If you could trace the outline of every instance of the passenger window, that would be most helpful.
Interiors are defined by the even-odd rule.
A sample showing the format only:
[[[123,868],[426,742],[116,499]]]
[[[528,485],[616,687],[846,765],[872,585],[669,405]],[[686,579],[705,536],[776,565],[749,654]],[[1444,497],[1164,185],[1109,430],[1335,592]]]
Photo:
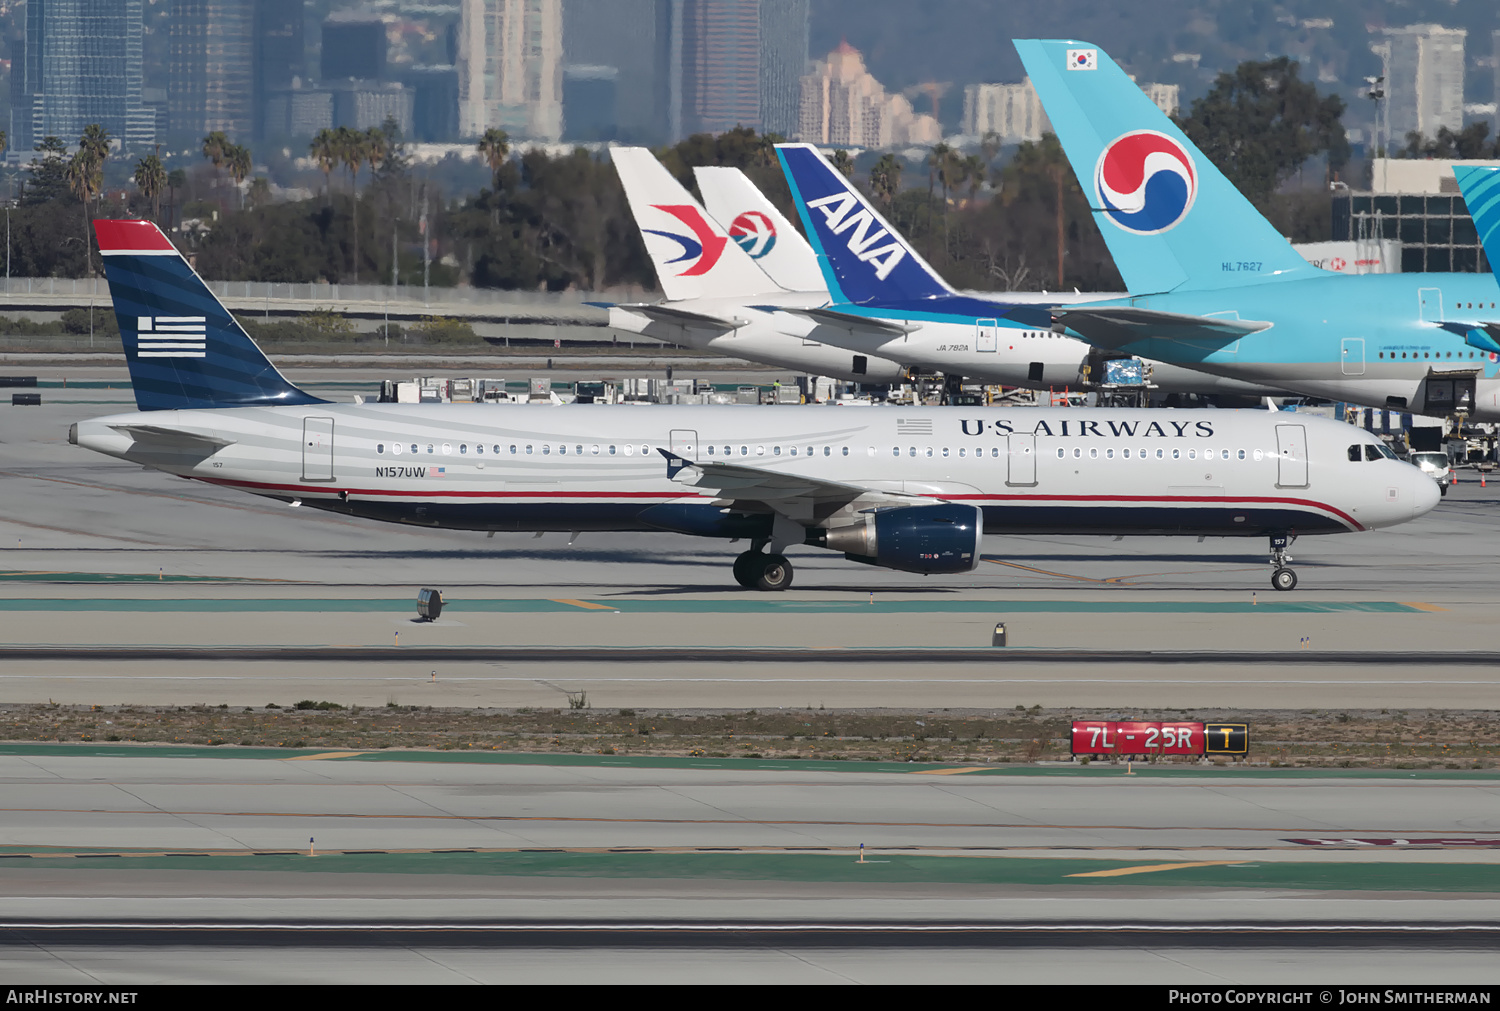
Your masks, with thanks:
[[[758,445],[756,448],[756,456],[765,456],[765,447],[762,445]]]
[[[459,451],[461,456],[467,454],[467,444],[460,444]]]
[[[1188,449],[1188,459],[1192,460],[1196,458],[1196,449]]]
[[[1374,461],[1382,458],[1383,454],[1380,447],[1367,443],[1364,447],[1364,456],[1367,461]]]
[[[748,456],[749,451],[747,446],[742,445],[740,452],[741,456]]]
[[[1175,447],[1172,451],[1172,459],[1176,460],[1180,458],[1180,450]]]
[[[401,455],[403,451],[403,447],[399,444],[392,444],[391,448],[393,455]]]
[[[609,455],[616,455],[616,446],[612,445],[609,445],[607,450]]]
[[[929,458],[933,456],[933,447],[926,447],[925,452],[925,456]]]
[[[1110,459],[1114,459],[1115,450],[1112,448],[1108,448],[1106,451],[1106,458]]]
[[[1081,448],[1075,447],[1073,451],[1073,455],[1074,459],[1080,459],[1082,455]]]
[[[442,455],[451,455],[452,449],[452,445],[448,443],[444,443],[442,446]]]
[[[997,458],[998,458],[1000,454],[999,451],[999,447],[992,448],[991,456]]]
[[[385,449],[383,443],[381,444],[377,444],[377,454],[384,454]]]
[[[842,455],[846,457],[850,455],[850,451],[848,446],[844,446],[842,449]],[[873,455],[873,447],[872,451],[871,455]]]
[[[781,456],[781,447],[778,446],[773,448],[773,455],[777,456]]]
[[[966,447],[960,447],[958,454],[959,458],[964,458],[966,455]]]
[[[1089,453],[1091,459],[1098,459],[1098,449],[1091,446]]]
[[[1065,457],[1065,450],[1060,447],[1057,451],[1057,456],[1060,460]]]
[[[526,455],[532,455],[534,451],[533,445],[529,444],[525,448]]]
[[[565,444],[559,446],[559,455],[567,455],[567,449]]]
[[[1122,456],[1127,459],[1131,457],[1131,452],[1129,448],[1124,448],[1122,451]]]
[[[550,455],[550,444],[542,444],[542,455]]]
[[[418,444],[411,444],[410,448],[410,452],[414,455],[419,454],[419,448]]]
[[[1242,449],[1237,451],[1237,458],[1240,460],[1246,460],[1246,451]]]
[[[1158,448],[1155,453],[1155,457],[1159,460],[1164,459],[1164,449]]]
[[[476,444],[476,455],[483,455],[484,451],[482,444]]]
[[[707,448],[708,455],[715,455],[715,448],[713,445],[709,445]]]
[[[628,456],[632,456],[634,452],[634,449],[633,445],[624,445],[624,455]],[[527,451],[530,452],[529,446]]]
[[[642,445],[640,448],[641,455],[646,456],[650,454],[651,450],[648,445]]]
[[[575,445],[575,451],[576,455],[583,455],[583,445]]]
[[[942,447],[942,455],[945,459],[950,455],[948,447]]]
[[[893,447],[893,457],[900,457],[900,451],[899,447]]]
[[[1255,461],[1259,461],[1263,460],[1265,454],[1261,449],[1257,449],[1253,451],[1253,457]]]

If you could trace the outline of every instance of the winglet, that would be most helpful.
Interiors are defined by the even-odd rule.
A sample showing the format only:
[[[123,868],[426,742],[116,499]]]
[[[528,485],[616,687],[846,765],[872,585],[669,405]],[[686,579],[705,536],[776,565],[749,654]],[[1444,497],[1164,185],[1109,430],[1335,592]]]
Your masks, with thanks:
[[[1485,252],[1496,278],[1500,281],[1500,167],[1454,165],[1454,174],[1474,222]]]
[[[658,452],[665,458],[667,465],[667,475],[669,479],[674,479],[684,469],[695,466],[692,462],[663,448],[658,448]]]

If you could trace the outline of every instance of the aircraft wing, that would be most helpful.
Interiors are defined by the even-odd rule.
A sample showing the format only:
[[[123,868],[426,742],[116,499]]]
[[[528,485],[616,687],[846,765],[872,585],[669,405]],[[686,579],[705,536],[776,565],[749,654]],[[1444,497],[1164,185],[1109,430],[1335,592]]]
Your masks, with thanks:
[[[673,307],[658,303],[643,303],[639,304],[619,304],[616,308],[644,316],[655,321],[696,329],[719,331],[735,330],[748,324],[748,320],[735,317],[722,317]]]
[[[176,429],[160,426],[136,424],[111,425],[115,430],[129,435],[138,442],[156,445],[180,447],[184,449],[201,450],[211,453],[220,448],[234,444],[235,440],[222,438],[211,433]]]
[[[803,308],[771,307],[787,313],[807,319],[817,324],[830,326],[845,330],[855,335],[866,335],[885,338],[911,333],[920,327],[901,324],[891,321],[824,308]]]
[[[665,449],[659,449],[667,464],[669,478],[682,484],[715,490],[719,493],[718,506],[749,512],[774,513],[803,524],[820,521],[839,511],[896,504],[907,505],[938,502],[935,498],[887,491],[754,467],[714,462],[690,461]]]
[[[1500,323],[1484,322],[1445,321],[1438,324],[1441,328],[1462,336],[1469,345],[1487,353],[1500,354]]]
[[[1159,339],[1197,342],[1223,345],[1271,327],[1270,322],[1244,320],[1174,313],[1129,306],[1088,308],[1059,308],[1052,312],[1054,332],[1072,331],[1090,343],[1103,347],[1119,347],[1145,339]]]

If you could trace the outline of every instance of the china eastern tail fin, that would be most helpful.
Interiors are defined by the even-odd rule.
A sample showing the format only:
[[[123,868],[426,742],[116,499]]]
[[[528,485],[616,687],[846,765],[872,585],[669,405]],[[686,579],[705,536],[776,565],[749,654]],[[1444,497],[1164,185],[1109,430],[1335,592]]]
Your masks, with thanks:
[[[156,225],[148,220],[95,220],[94,225],[138,407],[141,411],[324,403],[298,389],[284,378]]]
[[[907,302],[948,297],[955,292],[866,199],[862,193],[811,144],[781,144],[776,148],[807,236],[816,251],[828,289],[835,300],[859,304]]]
[[[1179,289],[1211,289],[1317,276],[1314,269],[1103,50],[1087,42],[1060,40],[1021,40],[1014,42],[1032,84],[1094,213],[1095,218],[1129,291],[1142,294]]]
[[[1454,165],[1454,174],[1474,222],[1491,268],[1500,282],[1500,167]]]
[[[737,298],[777,292],[781,290],[705,211],[648,149],[636,147],[613,147],[610,152],[633,215],[655,269],[663,295],[673,301],[701,298]]]
[[[707,211],[776,284],[789,290],[813,292],[826,290],[817,256],[802,235],[740,169],[726,166],[700,166],[694,168],[695,178]]]

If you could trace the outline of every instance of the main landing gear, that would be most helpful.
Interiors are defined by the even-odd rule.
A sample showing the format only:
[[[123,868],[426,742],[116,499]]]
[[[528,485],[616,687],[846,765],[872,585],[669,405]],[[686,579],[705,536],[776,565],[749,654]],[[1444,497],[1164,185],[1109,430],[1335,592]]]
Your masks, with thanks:
[[[758,544],[750,550],[738,555],[733,566],[734,579],[743,587],[768,591],[785,590],[791,586],[793,579],[793,567],[786,557],[778,553],[765,553],[763,544]]]
[[[1275,567],[1271,579],[1271,586],[1278,591],[1290,591],[1296,587],[1298,580],[1294,571],[1286,565],[1291,559],[1287,552],[1287,548],[1294,537],[1284,534],[1271,535],[1270,541],[1271,555],[1270,562]]]

